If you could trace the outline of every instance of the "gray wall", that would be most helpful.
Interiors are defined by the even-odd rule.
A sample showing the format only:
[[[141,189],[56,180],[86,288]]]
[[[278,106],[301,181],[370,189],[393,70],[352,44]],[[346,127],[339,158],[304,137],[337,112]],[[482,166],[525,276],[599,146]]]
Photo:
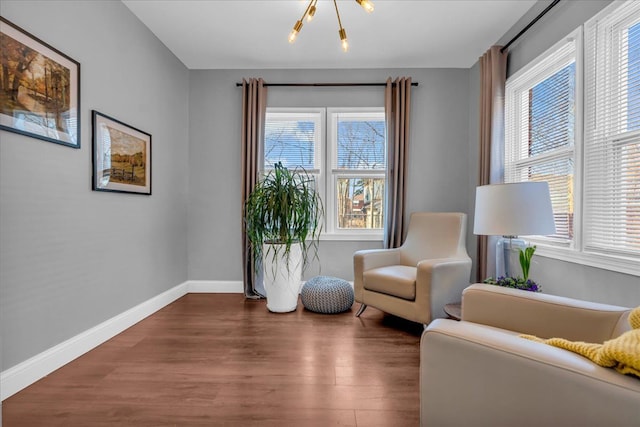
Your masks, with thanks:
[[[640,304],[640,277],[539,256],[535,256],[531,270],[534,278],[543,285],[543,289],[547,293],[607,303],[633,307]],[[529,30],[525,35],[509,48],[508,75],[511,75],[542,53],[597,13],[611,1],[562,1]],[[495,44],[504,45],[521,29],[544,9],[550,2],[545,0],[539,2]],[[469,152],[470,167],[478,163],[478,140],[477,131],[471,134]],[[478,117],[479,86],[475,86],[470,93],[470,118]],[[470,71],[470,80],[479,81],[479,69],[477,63]]]
[[[513,44],[509,48],[507,76],[510,76],[548,49],[611,3],[611,0],[562,0],[555,6],[539,21],[535,25]],[[550,4],[551,0],[540,0],[495,44],[501,45],[505,44]]]
[[[54,46],[81,63],[81,150],[74,149],[0,130],[0,324],[2,340],[2,371],[185,281],[187,276],[188,71],[120,1],[3,1],[0,12],[4,17]],[[152,134],[152,196],[91,192],[91,109],[95,109]]]
[[[192,71],[190,75],[190,92],[189,251],[189,280],[242,280],[240,233],[241,224],[240,169],[241,89],[234,85],[244,77],[262,77],[268,82],[383,82],[390,76],[408,75],[420,84],[412,90],[412,102],[407,211],[431,210],[468,212],[469,177],[468,172],[468,69],[429,69],[353,70],[210,70]],[[383,88],[290,88],[270,87],[268,95],[268,107],[319,107],[384,106]],[[334,275],[353,280],[352,254],[355,250],[382,247],[380,242],[321,241],[319,254],[322,274]],[[318,274],[318,266],[308,269],[307,277]]]

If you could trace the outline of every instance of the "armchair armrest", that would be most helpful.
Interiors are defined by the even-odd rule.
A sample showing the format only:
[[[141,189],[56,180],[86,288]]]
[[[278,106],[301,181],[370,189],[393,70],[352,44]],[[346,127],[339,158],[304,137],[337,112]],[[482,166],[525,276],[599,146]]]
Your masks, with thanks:
[[[357,271],[361,266],[360,270],[363,272],[367,270],[392,265],[400,264],[400,251],[397,247],[393,249],[378,249],[362,250],[354,252],[354,267]]]
[[[612,369],[600,367],[583,357],[565,350],[519,338],[512,332],[470,322],[436,319],[426,328],[421,341],[420,387],[421,391],[421,426],[442,425],[505,426],[509,425],[538,426],[546,425],[619,426],[635,426],[640,418],[640,380],[619,374]]]
[[[443,258],[441,259],[431,259],[420,261],[417,266],[416,291],[416,302],[423,301],[427,302],[430,307],[432,319],[446,316],[443,310],[444,305],[460,300],[463,291],[467,286],[468,288],[472,261],[468,258]]]
[[[574,341],[601,343],[617,336],[629,329],[627,318],[630,311],[628,308],[589,302],[564,297],[519,290],[484,284],[474,284],[464,290],[462,300],[462,320],[527,334],[535,335],[542,338],[559,337]]]

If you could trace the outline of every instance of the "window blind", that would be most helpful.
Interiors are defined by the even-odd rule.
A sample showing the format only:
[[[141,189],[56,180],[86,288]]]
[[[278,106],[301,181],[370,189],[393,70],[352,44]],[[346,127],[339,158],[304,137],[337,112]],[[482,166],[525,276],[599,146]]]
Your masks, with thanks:
[[[556,235],[543,237],[550,242],[566,246],[572,244],[574,233],[573,226],[574,204],[574,166],[575,124],[576,72],[575,54],[576,48],[575,38],[571,37],[555,47],[521,72],[511,77],[506,84],[505,117],[505,182],[546,181],[549,185],[556,226]]]
[[[321,118],[319,113],[273,113],[267,112],[265,125],[264,158],[264,169],[273,168],[274,164],[279,161],[285,166],[291,168],[299,166],[310,172],[319,168],[316,161],[321,144],[320,137]]]
[[[585,28],[585,131],[584,154],[584,247],[585,251],[629,257],[640,257],[640,2],[629,1],[600,19],[589,22]]]

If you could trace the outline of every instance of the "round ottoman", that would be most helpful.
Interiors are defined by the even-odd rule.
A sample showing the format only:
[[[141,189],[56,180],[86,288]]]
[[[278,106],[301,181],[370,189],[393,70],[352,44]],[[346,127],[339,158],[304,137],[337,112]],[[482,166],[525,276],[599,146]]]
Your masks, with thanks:
[[[345,280],[339,278],[327,276],[316,276],[305,283],[301,291],[301,299],[305,308],[311,311],[319,313],[330,314],[343,312],[350,309],[354,301],[354,292],[350,283]]]

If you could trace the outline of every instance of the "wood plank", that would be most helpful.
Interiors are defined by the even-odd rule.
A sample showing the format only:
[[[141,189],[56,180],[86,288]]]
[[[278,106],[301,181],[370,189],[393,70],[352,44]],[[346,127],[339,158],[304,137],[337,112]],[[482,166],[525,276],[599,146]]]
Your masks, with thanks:
[[[144,426],[167,425],[212,426],[417,426],[419,422],[419,341],[423,326],[395,318],[370,307],[360,318],[354,318],[354,310],[335,315],[325,315],[309,312],[300,305],[295,312],[284,314],[269,313],[264,301],[250,301],[237,294],[188,294],[88,353],[4,401],[2,407],[3,426],[96,426],[129,425]]]
[[[355,410],[356,418],[358,426],[377,427],[398,427],[415,426],[419,425],[419,414],[414,411],[380,410]]]

